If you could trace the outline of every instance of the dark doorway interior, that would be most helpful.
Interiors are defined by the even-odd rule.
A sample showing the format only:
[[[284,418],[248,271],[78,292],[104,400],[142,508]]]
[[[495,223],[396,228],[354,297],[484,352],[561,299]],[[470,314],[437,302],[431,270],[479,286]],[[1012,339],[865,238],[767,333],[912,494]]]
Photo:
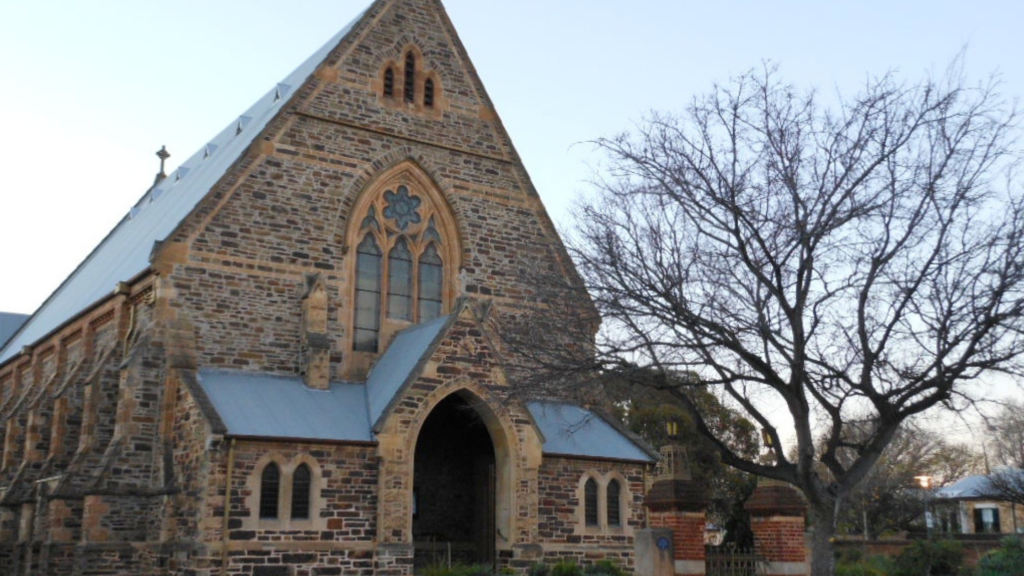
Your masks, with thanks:
[[[421,566],[461,562],[467,564],[492,564],[494,559],[495,525],[494,487],[495,453],[490,435],[476,410],[463,398],[453,395],[440,402],[428,417],[420,432],[415,452],[413,536],[416,550],[416,565]]]

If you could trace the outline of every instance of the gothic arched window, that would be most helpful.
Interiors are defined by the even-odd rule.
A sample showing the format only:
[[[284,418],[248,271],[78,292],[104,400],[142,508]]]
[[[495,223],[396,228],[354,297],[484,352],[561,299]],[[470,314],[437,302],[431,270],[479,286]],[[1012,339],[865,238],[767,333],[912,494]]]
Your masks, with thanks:
[[[428,194],[428,184],[413,176],[390,184],[384,183],[379,191],[371,193],[354,211],[354,217],[359,226],[355,236],[349,236],[356,247],[353,335],[354,351],[378,352],[382,342],[387,341],[394,332],[414,323],[421,323],[443,316],[451,290],[458,259],[458,239],[452,236],[453,220],[443,200],[435,194]]]
[[[372,232],[367,232],[357,249],[354,339],[354,349],[362,351],[377,351],[380,327],[382,260],[382,253]]]
[[[389,271],[387,311],[389,318],[408,321],[413,319],[412,301],[413,297],[413,267],[412,254],[409,249],[405,238],[399,238],[389,253],[388,261]]]
[[[599,522],[598,511],[598,485],[594,478],[588,478],[584,487],[584,498],[585,524],[588,526],[598,526]]]
[[[310,467],[306,464],[300,464],[293,473],[292,482],[291,519],[308,519],[310,516],[310,501],[312,478]]]
[[[621,496],[621,487],[618,481],[613,479],[608,484],[606,488],[606,502],[607,526],[612,527],[618,527],[622,525],[620,500]]]
[[[431,109],[434,105],[434,84],[433,80],[428,78],[425,82],[424,87],[424,106]]]
[[[442,302],[443,262],[434,243],[430,243],[420,256],[419,263],[419,318],[422,322],[441,316]]]
[[[395,80],[394,69],[390,66],[385,70],[384,77],[383,92],[385,97],[392,98],[394,95],[394,84]]]
[[[416,61],[415,56],[411,51],[406,54],[404,74],[404,98],[406,102],[415,102],[415,89]]]
[[[259,518],[264,519],[274,519],[278,517],[279,494],[280,480],[280,470],[276,463],[271,462],[266,465],[263,470],[261,475],[259,507]]]

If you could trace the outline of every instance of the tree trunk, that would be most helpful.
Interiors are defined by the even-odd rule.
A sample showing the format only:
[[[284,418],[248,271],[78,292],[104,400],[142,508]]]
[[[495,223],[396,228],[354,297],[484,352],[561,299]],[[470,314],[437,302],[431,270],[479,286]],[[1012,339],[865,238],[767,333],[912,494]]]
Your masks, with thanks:
[[[835,529],[835,508],[829,504],[812,506],[811,511],[813,531],[811,542],[810,560],[811,564],[811,576],[833,576],[835,565],[835,546],[833,540]]]

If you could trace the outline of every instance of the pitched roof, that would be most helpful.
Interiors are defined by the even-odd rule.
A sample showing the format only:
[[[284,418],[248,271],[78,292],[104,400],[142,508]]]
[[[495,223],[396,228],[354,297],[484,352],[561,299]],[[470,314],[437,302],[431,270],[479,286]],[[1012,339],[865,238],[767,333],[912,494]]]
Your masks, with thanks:
[[[375,427],[390,404],[407,382],[418,374],[420,365],[426,358],[434,343],[443,335],[457,313],[449,316],[443,316],[401,331],[371,370],[366,384],[370,421]]]
[[[30,315],[0,312],[0,346],[2,346],[10,337],[14,335],[17,331],[28,319]]]
[[[356,442],[368,442],[373,440],[367,415],[365,387],[358,384],[332,383],[327,391],[307,388],[299,376],[279,376],[237,371],[203,370],[199,374],[199,382],[225,426],[227,434],[234,436]]]
[[[652,462],[656,459],[645,448],[625,435],[609,422],[596,413],[573,404],[562,402],[538,401],[528,403],[528,408],[545,439],[543,450],[545,454],[601,458],[645,462]]]
[[[148,269],[150,256],[155,243],[166,239],[246,151],[259,134],[318,67],[364,16],[365,10],[289,75],[225,128],[163,181],[148,190],[130,211],[42,305],[0,351],[0,365],[14,356],[24,347],[33,344],[81,312],[112,294],[118,282],[129,281]]]
[[[943,487],[935,491],[935,497],[941,499],[957,500],[986,498],[985,499],[993,498],[992,490],[989,483],[990,475],[973,475],[962,479],[948,486]],[[1024,471],[1017,471],[1023,474]]]

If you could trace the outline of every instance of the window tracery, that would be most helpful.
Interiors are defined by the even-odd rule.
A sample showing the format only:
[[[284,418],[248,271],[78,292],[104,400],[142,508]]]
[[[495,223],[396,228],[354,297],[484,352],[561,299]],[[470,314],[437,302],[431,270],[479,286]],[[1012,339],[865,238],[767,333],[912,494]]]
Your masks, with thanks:
[[[370,194],[353,215],[360,226],[352,241],[356,246],[353,340],[353,351],[379,352],[381,344],[394,331],[409,324],[426,322],[444,314],[456,264],[457,240],[443,232],[452,226],[451,215],[442,207],[443,201],[428,193],[428,186],[406,172],[405,177],[393,179]]]

